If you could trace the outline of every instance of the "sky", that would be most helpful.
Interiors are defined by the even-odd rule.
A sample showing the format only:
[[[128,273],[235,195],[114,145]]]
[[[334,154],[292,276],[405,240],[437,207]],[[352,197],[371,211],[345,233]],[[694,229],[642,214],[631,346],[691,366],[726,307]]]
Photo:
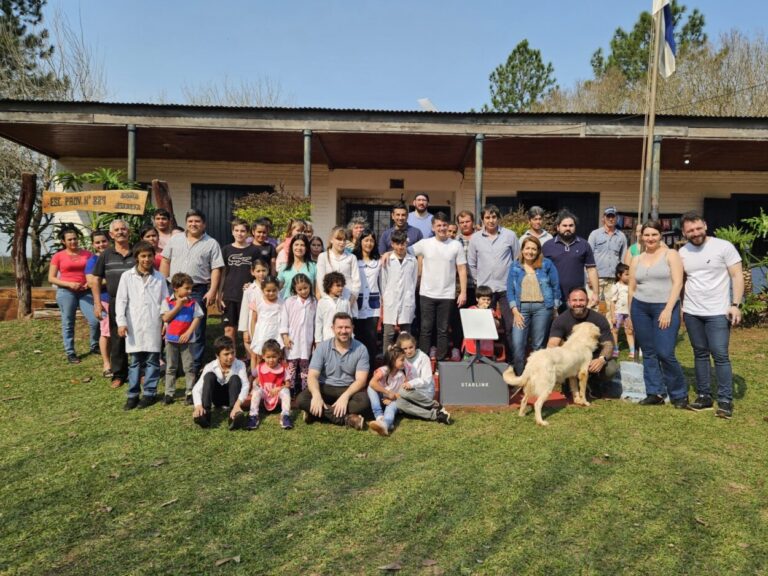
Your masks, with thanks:
[[[616,27],[631,28],[642,10],[650,10],[652,0],[534,0],[452,0],[430,1],[406,0],[216,0],[49,0],[47,11],[59,10],[75,28],[80,28],[105,70],[109,94],[106,101],[185,103],[183,88],[228,81],[232,84],[267,80],[280,86],[285,106],[418,111],[418,98],[429,98],[439,111],[466,111],[479,108],[489,100],[488,76],[523,38],[553,65],[558,84],[564,88],[591,76],[590,57],[599,46],[606,49]],[[763,0],[684,0],[689,10],[697,8],[706,16],[706,33],[713,39],[735,28],[749,35],[766,33],[768,3]]]

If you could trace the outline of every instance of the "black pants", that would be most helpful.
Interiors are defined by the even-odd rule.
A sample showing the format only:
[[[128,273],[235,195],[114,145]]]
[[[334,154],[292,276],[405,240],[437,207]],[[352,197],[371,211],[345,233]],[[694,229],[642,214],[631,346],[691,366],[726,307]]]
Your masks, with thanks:
[[[206,412],[210,412],[212,405],[220,407],[225,406],[233,407],[237,401],[241,391],[242,383],[239,376],[234,375],[230,377],[226,385],[219,384],[214,373],[210,372],[204,375],[202,394],[202,405]]]
[[[110,329],[110,364],[113,375],[113,379],[119,379],[125,382],[128,376],[128,358],[125,345],[125,338],[118,336],[118,328],[116,320],[116,311],[115,298],[111,296],[108,314]]]
[[[333,386],[325,384],[320,384],[320,392],[324,403],[330,407],[323,410],[323,418],[337,425],[345,425],[345,417],[338,418],[334,415],[332,406],[336,401],[348,388],[343,386]],[[363,414],[370,411],[370,404],[366,390],[361,390],[352,395],[349,399],[347,407],[347,414]],[[309,389],[304,389],[297,397],[297,404],[298,408],[306,412],[310,413],[312,397],[311,393]]]
[[[506,290],[492,293],[491,309],[495,308],[498,303],[499,306],[504,328],[504,333],[506,337],[505,345],[506,349],[506,357],[511,360],[513,357],[513,352],[514,348],[512,339],[513,321],[513,316],[511,310],[510,304],[508,300]]]
[[[357,340],[364,344],[369,354],[369,364],[371,368],[371,372],[373,371],[374,363],[377,353],[377,328],[379,317],[370,317],[372,318],[358,319],[354,319],[354,335]]]
[[[422,295],[420,296],[421,314],[421,324],[419,338],[419,347],[425,354],[429,354],[429,350],[431,343],[432,334],[436,331],[436,338],[437,356],[438,360],[444,359],[447,355],[449,346],[448,331],[448,327],[452,311],[456,306],[454,299],[435,299]]]
[[[464,338],[459,309],[456,305],[452,310],[450,323],[451,331],[451,340],[454,348],[461,350],[463,345]],[[475,286],[468,286],[466,302],[462,308],[468,308],[476,304],[475,291]]]

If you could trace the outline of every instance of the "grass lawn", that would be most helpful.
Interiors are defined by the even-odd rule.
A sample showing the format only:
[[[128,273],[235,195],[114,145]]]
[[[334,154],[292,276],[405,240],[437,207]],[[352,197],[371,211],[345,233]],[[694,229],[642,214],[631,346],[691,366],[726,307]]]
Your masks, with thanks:
[[[225,426],[205,431],[193,426],[190,408],[178,404],[123,413],[124,390],[111,391],[95,355],[72,367],[65,363],[56,321],[0,322],[0,527],[0,574],[242,574],[329,575],[386,574],[378,568],[397,562],[401,574],[768,574],[768,454],[766,330],[738,330],[731,344],[737,383],[734,420],[663,407],[643,407],[619,401],[598,401],[589,408],[568,408],[548,414],[549,428],[535,428],[532,415],[521,419],[513,411],[459,414],[451,427],[406,419],[390,438],[298,420],[294,431],[281,431],[275,416],[268,416],[258,431],[230,433]],[[691,381],[692,358],[687,339],[678,346],[679,357]],[[82,351],[86,337],[79,322],[78,344]]]

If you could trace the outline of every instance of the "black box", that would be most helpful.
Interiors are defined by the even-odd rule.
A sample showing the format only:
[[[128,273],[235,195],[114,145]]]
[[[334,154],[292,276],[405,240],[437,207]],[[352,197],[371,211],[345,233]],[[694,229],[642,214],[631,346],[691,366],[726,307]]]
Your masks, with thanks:
[[[471,365],[469,361],[459,362],[439,362],[438,366],[441,404],[452,405],[481,406],[509,406],[509,386],[503,381],[502,374],[509,366],[504,362],[492,362],[491,365],[481,362],[477,362]]]

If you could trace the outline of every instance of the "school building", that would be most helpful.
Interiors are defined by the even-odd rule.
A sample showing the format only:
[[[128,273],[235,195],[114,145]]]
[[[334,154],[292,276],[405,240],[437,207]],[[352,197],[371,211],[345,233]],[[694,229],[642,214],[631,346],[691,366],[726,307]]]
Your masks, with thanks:
[[[629,224],[637,216],[644,123],[642,116],[591,114],[513,114],[299,108],[254,108],[145,104],[0,100],[0,136],[56,159],[59,170],[81,172],[103,167],[126,169],[131,179],[147,184],[154,179],[167,181],[178,218],[192,206],[209,214],[209,234],[228,242],[232,202],[245,194],[281,188],[300,194],[311,193],[313,224],[322,237],[334,224],[347,222],[354,215],[364,215],[377,231],[389,226],[389,206],[401,198],[408,202],[420,191],[430,194],[432,210],[442,209],[452,214],[490,201],[506,209],[537,204],[551,211],[568,206],[581,220],[579,231],[583,236],[598,225],[603,208],[613,204]],[[758,213],[760,206],[768,206],[768,119],[691,116],[658,116],[655,135],[660,139],[660,216],[672,229],[683,210],[702,210],[712,229]]]

